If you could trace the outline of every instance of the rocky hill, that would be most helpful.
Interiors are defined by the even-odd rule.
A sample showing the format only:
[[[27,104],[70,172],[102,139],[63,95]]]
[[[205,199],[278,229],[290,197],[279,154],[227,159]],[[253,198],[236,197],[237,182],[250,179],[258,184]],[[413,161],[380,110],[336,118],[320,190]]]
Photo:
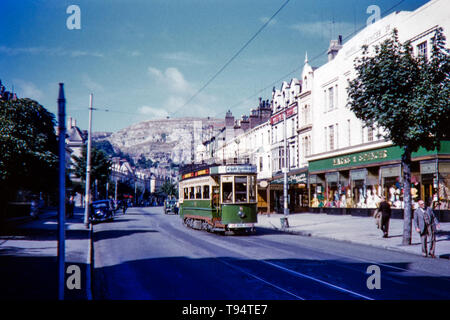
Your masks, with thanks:
[[[165,163],[170,159],[175,163],[187,162],[191,162],[191,153],[199,143],[205,139],[213,132],[215,132],[224,126],[224,119],[202,118],[176,118],[172,119],[149,120],[134,124],[115,133],[101,132],[93,133],[93,141],[99,141],[106,140],[110,142],[115,151],[121,151],[129,154],[137,160],[142,154],[148,159]]]

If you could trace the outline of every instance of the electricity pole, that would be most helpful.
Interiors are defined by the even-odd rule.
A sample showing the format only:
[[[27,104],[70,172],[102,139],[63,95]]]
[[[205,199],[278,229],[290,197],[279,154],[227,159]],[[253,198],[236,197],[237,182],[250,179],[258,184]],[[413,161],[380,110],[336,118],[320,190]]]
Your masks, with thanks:
[[[288,200],[288,171],[289,171],[288,167],[287,146],[287,141],[286,114],[286,109],[283,114],[284,130],[284,166],[283,170],[284,176],[283,193],[284,197],[284,213],[287,223],[287,216],[289,215]]]
[[[90,193],[90,184],[91,162],[91,140],[92,122],[93,100],[93,95],[91,92],[90,96],[89,119],[88,143],[87,148],[87,164],[86,175],[85,198],[85,206],[84,223],[87,228],[89,227],[89,215]]]
[[[63,83],[59,83],[58,110],[59,155],[59,196],[58,219],[58,248],[57,252],[58,264],[58,296],[59,300],[64,300],[65,276],[65,156],[66,152],[65,147],[65,136],[66,132],[65,123],[65,101]]]

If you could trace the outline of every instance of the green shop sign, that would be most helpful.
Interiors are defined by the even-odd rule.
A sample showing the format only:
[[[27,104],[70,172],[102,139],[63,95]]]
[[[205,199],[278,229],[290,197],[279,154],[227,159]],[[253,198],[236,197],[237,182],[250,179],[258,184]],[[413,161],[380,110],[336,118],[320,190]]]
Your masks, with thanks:
[[[378,149],[355,153],[313,161],[309,162],[309,171],[312,172],[358,166],[359,165],[365,165],[390,161],[395,161],[400,160],[403,153],[403,149],[396,146],[392,146],[390,147],[382,148]],[[416,152],[411,155],[413,159],[417,157],[434,155],[438,154],[450,154],[450,141],[443,141],[439,152],[436,150],[428,151],[422,147]]]

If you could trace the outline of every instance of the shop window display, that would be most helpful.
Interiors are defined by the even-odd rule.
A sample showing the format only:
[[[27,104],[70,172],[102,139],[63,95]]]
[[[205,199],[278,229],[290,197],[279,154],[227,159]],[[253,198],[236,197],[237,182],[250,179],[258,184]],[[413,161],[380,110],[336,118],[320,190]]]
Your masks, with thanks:
[[[450,208],[450,174],[440,174],[439,185],[439,189],[435,191],[439,192],[433,196],[433,205],[436,209],[443,210],[449,210]]]
[[[326,186],[325,203],[325,207],[337,207],[340,199],[338,187],[338,181],[339,175],[336,171],[336,173],[332,173],[326,174]]]
[[[318,208],[324,207],[325,203],[324,194],[323,196],[324,189],[322,185],[323,184],[315,184],[311,186],[314,191],[314,193],[311,202],[311,207]]]
[[[353,189],[352,187],[353,201],[353,207],[356,208],[365,208],[365,201],[366,201],[364,189],[365,185],[365,181],[363,180],[354,180],[352,181]]]
[[[317,175],[310,175],[309,178],[310,206],[313,208],[319,208],[324,207],[325,203],[325,199],[324,194],[325,193],[324,182],[323,177],[321,177]]]

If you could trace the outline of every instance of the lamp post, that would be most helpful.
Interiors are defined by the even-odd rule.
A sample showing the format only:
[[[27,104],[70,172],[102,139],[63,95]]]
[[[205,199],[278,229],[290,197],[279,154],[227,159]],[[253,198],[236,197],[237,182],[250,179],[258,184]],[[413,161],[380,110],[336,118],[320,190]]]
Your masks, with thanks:
[[[93,101],[93,95],[91,92],[90,96],[89,119],[88,141],[87,152],[87,164],[86,175],[85,198],[85,204],[84,223],[87,228],[89,227],[89,214],[90,192],[90,184],[91,162],[91,147],[92,121]]]
[[[58,296],[59,300],[64,300],[65,276],[65,152],[65,136],[66,132],[65,123],[65,100],[63,83],[59,83],[58,110],[59,153],[59,196],[58,219],[58,248],[57,252],[58,264]]]
[[[286,220],[286,224],[287,222],[287,216],[289,215],[288,200],[288,170],[289,172],[287,160],[288,162],[287,153],[287,141],[286,114],[286,109],[283,113],[283,120],[284,124],[283,128],[284,132],[283,134],[284,136],[284,166],[283,170],[284,178],[283,188],[284,208],[284,213]]]

